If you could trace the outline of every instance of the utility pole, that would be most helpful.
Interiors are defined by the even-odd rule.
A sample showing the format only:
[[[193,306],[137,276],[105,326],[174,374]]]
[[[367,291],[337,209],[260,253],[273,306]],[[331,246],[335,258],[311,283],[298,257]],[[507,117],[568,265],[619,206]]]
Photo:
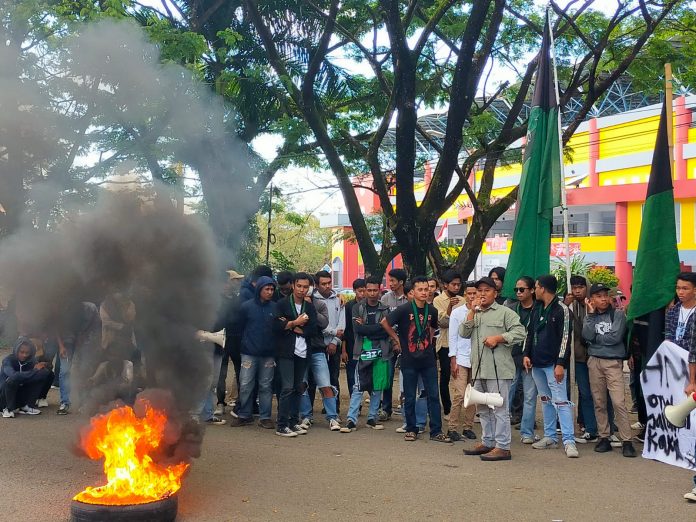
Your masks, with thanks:
[[[269,264],[270,250],[271,239],[272,237],[271,228],[272,208],[273,190],[273,186],[271,182],[269,189],[269,203],[267,225],[267,241],[266,248],[265,263],[268,267]]]

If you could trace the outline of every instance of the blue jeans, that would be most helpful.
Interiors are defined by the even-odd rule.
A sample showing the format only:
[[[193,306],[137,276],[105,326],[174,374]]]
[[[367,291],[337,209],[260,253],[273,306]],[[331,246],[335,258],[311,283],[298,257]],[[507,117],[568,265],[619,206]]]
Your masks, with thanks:
[[[598,434],[593,400],[590,387],[589,374],[587,363],[575,362],[576,382],[578,386],[579,398],[579,408],[582,412],[584,425],[587,433],[594,435]]]
[[[357,424],[357,421],[364,392],[360,390],[360,381],[357,366],[356,364],[354,374],[354,385],[352,390],[347,418]],[[376,390],[370,394],[370,402],[368,414],[368,420],[373,419],[377,419],[382,391]]]
[[[322,353],[315,353],[308,356],[308,371],[311,371],[317,388],[319,388],[322,395],[323,406],[326,412],[326,420],[337,419],[337,402],[336,397],[338,390],[331,385],[329,368],[326,354]],[[300,406],[301,418],[313,418],[311,401],[306,390],[301,397]],[[323,388],[332,388],[334,397],[324,397]],[[307,384],[307,375],[303,381]]]
[[[250,356],[252,355],[241,354],[240,382],[240,400],[239,417],[245,419],[251,419],[253,415],[253,403],[255,400],[255,389],[258,382],[259,414],[260,420],[271,419],[272,400],[273,392],[272,386],[275,370],[275,364],[274,357]]]
[[[534,437],[534,429],[536,409],[536,403],[538,394],[537,387],[531,371],[522,370],[522,376],[523,392],[524,396],[523,411],[520,428],[520,433],[522,437]],[[512,397],[514,389],[513,385],[510,395]]]
[[[554,377],[554,366],[546,367],[532,367],[532,374],[541,398],[544,423],[544,436],[557,442],[556,429],[557,418],[560,423],[563,443],[574,442],[574,433],[572,405],[567,396],[567,372],[564,373],[563,379],[559,384]]]
[[[427,395],[425,391],[422,378],[418,377],[417,392],[415,406],[416,423],[419,429],[421,428],[425,428],[427,421],[428,410]],[[399,369],[400,375],[400,394],[403,395],[403,390],[404,384],[403,373]],[[404,420],[403,426],[406,427],[405,413],[402,410],[402,413]]]
[[[430,435],[432,437],[442,432],[442,424],[439,395],[437,366],[433,365],[425,368],[402,368],[404,395],[404,406],[407,432],[418,432],[416,413],[416,397],[419,377],[422,378],[424,389],[427,396],[427,405],[430,418]]]
[[[350,358],[346,364],[346,378],[348,386],[347,389],[352,392],[355,382],[355,372],[357,368],[358,362],[352,358],[352,352],[350,352],[349,355]]]

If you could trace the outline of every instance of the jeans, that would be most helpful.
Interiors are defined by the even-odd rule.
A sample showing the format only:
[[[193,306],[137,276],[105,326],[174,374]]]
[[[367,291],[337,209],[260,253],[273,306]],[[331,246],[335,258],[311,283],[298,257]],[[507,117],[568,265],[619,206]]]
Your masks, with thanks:
[[[575,438],[574,432],[572,404],[569,400],[567,394],[567,372],[564,373],[563,380],[559,383],[555,380],[554,371],[554,366],[546,367],[532,367],[532,374],[541,398],[544,424],[544,436],[557,441],[556,429],[557,419],[560,423],[563,443],[574,442]]]
[[[241,337],[229,335],[227,340],[222,359],[220,372],[217,385],[217,403],[220,405],[225,403],[226,389],[226,381],[228,370],[229,360],[232,360],[234,369],[237,392],[237,397],[239,397],[240,379],[241,357],[240,349],[241,345]]]
[[[443,410],[445,415],[449,415],[451,410],[452,403],[449,391],[449,387],[451,372],[449,353],[449,348],[444,346],[437,352],[437,356],[440,366],[440,379],[439,384],[440,396]]]
[[[520,433],[522,437],[533,437],[536,412],[536,406],[538,393],[536,384],[531,372],[523,370],[521,377],[522,377],[523,392],[524,396],[523,410],[520,428]]]
[[[518,356],[514,355],[513,359],[515,363],[515,375],[512,381],[508,398],[508,401],[511,418],[512,419],[519,422],[523,414],[524,402],[523,377],[524,369],[522,365],[522,355]]]
[[[357,360],[352,359],[352,350],[349,354],[350,358],[346,364],[346,378],[348,387],[346,388],[352,392],[355,382],[355,372],[357,368],[358,364]]]
[[[587,363],[579,362],[575,362],[576,382],[578,386],[579,400],[579,409],[582,413],[582,417],[586,431],[586,433],[597,435],[597,425],[594,408],[594,404],[590,385],[589,372]]]
[[[241,359],[240,384],[240,400],[239,417],[243,419],[251,419],[253,416],[253,404],[255,401],[254,390],[258,383],[259,410],[260,420],[271,419],[272,399],[273,392],[272,386],[275,369],[275,362],[273,357],[265,357],[242,354]]]
[[[293,358],[280,358],[276,361],[277,369],[280,381],[280,397],[278,403],[278,412],[277,427],[278,431],[286,427],[293,426],[299,422],[299,412],[300,398],[303,393],[305,388],[304,379],[307,367],[307,359],[293,355]]]
[[[332,388],[334,397],[324,397],[324,391],[321,391],[322,395],[323,405],[326,412],[326,420],[337,419],[337,401],[336,397],[338,390],[331,385],[330,373],[327,358],[325,353],[315,353],[308,356],[308,371],[311,371],[317,386],[320,390],[324,388]],[[306,389],[301,398],[300,405],[300,411],[303,418],[313,418],[312,409],[312,405]],[[304,383],[309,382],[305,376]]]
[[[427,396],[427,401],[428,411],[430,418],[430,432],[431,438],[442,432],[442,424],[436,366],[429,366],[424,368],[402,368],[404,392],[404,406],[407,432],[413,432],[417,433],[418,429],[416,415],[416,395],[418,384],[418,377],[422,378],[424,389]]]
[[[209,357],[212,365],[212,369],[208,385],[206,386],[205,395],[201,400],[197,409],[202,419],[206,421],[211,419],[214,415],[214,408],[213,397],[215,393],[215,388],[218,380],[222,359],[222,353],[214,348],[210,350]]]
[[[393,392],[393,382],[395,374],[395,370],[396,362],[398,356],[397,354],[393,354],[390,360],[389,383],[390,383],[387,389],[383,391],[382,395],[381,408],[384,412],[391,416],[392,412]]]
[[[335,355],[327,355],[328,364],[331,386],[336,389],[335,395],[336,399],[336,409],[337,415],[340,411],[340,382],[339,382],[341,359],[340,345],[334,354]]]
[[[51,386],[54,378],[54,372],[44,368],[38,371],[30,377],[26,379],[21,373],[17,373],[7,378],[0,392],[0,409],[6,408],[11,411],[24,406],[36,407],[36,403],[39,398],[47,393]]]
[[[496,447],[504,450],[510,450],[511,440],[511,428],[508,401],[511,379],[477,379],[473,384],[475,390],[485,393],[499,393],[503,398],[503,402],[502,406],[493,408],[481,404],[477,405],[477,410],[479,414],[482,430],[482,443],[486,446],[490,448]]]
[[[358,370],[356,365],[354,373],[354,386],[350,398],[350,404],[347,418],[357,424],[357,422],[359,411],[362,401],[364,392],[360,390],[360,384]],[[370,401],[368,415],[368,420],[373,419],[377,419],[382,391],[376,390],[370,394]]]

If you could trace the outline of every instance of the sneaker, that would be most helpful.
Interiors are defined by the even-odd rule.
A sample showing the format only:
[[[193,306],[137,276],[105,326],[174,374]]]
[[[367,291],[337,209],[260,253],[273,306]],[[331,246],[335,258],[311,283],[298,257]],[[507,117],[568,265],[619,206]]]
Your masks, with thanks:
[[[224,404],[218,404],[215,409],[214,411],[214,415],[216,416],[220,416],[224,415]]]
[[[573,442],[568,442],[564,444],[564,447],[567,458],[578,458],[579,456],[579,452],[578,452],[576,444]]]
[[[6,408],[4,408],[2,412],[2,417],[5,418],[14,418],[15,416],[14,412],[9,410]]]
[[[558,447],[558,443],[554,440],[549,437],[543,437],[542,439],[532,444],[532,448],[541,450],[546,449],[554,449]]]
[[[419,426],[418,429],[418,434],[421,434],[425,432],[425,427],[423,426]]]
[[[19,412],[20,414],[29,415],[37,415],[41,413],[39,409],[31,407],[27,405],[26,405],[19,408]]]
[[[461,441],[462,437],[458,432],[449,430],[447,433],[447,437],[448,437],[454,442]]]
[[[523,444],[530,445],[535,443],[536,441],[537,443],[536,437],[524,436],[522,437],[521,438],[521,443]]]
[[[37,402],[37,407],[40,408],[45,408],[49,406],[48,402],[46,398],[42,399],[39,399]]]
[[[634,423],[630,426],[632,430],[637,430],[639,431],[644,429],[646,427],[639,421]]]
[[[466,430],[464,430],[462,434],[463,436],[464,437],[470,440],[475,440],[477,437],[475,433],[472,430],[468,429]]]
[[[638,455],[637,454],[633,445],[630,441],[626,441],[622,443],[622,453],[624,457],[634,458]]]
[[[68,415],[70,406],[69,405],[65,403],[61,403],[57,411],[55,412],[59,415]]]
[[[393,415],[403,416],[403,410],[401,406],[394,408],[393,412]]]
[[[312,420],[308,418],[304,418],[300,424],[299,425],[305,430],[309,430],[311,427],[313,423],[313,421]]]
[[[345,427],[341,427],[340,432],[343,433],[350,433],[354,431],[356,431],[357,427],[355,423],[351,420],[349,420],[346,425]]]
[[[611,445],[611,447],[622,447],[622,443],[616,435],[612,435],[609,437],[609,441]]]
[[[298,433],[292,430],[288,427],[283,427],[285,428],[280,428],[276,430],[276,435],[286,437],[297,437]]]
[[[380,409],[378,413],[378,419],[380,422],[384,422],[389,420],[391,416],[391,414],[390,414],[385,411]]]
[[[339,422],[335,419],[331,419],[329,422],[329,427],[330,431],[336,431],[340,432],[341,426]]]
[[[593,443],[598,441],[599,439],[597,435],[591,434],[589,432],[585,432],[582,436],[578,437],[575,437],[575,442],[580,444],[584,444],[592,442]]]
[[[211,425],[225,425],[227,421],[218,417],[214,415],[212,417],[207,420],[206,419],[206,424]]]
[[[600,438],[600,439],[596,446],[595,447],[594,451],[602,453],[607,452],[611,452],[612,450],[612,444],[611,444],[609,439],[607,438]]]
[[[367,426],[375,430],[383,430],[384,426],[376,421],[375,419],[368,419],[366,423]]]
[[[230,423],[231,428],[232,427],[240,427],[249,425],[253,424],[253,418],[246,418],[236,417],[238,418],[233,418]],[[216,416],[212,417],[216,419]]]
[[[696,487],[694,487],[691,491],[685,494],[684,494],[683,498],[692,502],[696,502]]]
[[[398,433],[407,433],[405,424],[400,427],[396,428],[395,432],[396,431]]]
[[[430,437],[430,441],[436,442],[447,443],[451,443],[453,442],[448,436],[441,432],[436,435]]]
[[[259,426],[265,429],[275,429],[275,422],[270,419],[263,419],[258,422],[258,426]]]
[[[290,428],[291,430],[292,431],[298,435],[305,435],[309,432],[300,424],[296,424]]]

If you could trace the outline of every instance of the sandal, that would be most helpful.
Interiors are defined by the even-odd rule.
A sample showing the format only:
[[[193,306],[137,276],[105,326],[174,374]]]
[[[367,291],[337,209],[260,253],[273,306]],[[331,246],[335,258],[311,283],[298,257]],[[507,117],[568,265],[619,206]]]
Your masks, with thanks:
[[[407,432],[404,437],[404,440],[407,441],[416,441],[417,437],[417,434],[414,432]]]
[[[431,437],[430,436],[430,440],[436,442],[448,443],[452,443],[453,442],[451,438],[446,435],[442,432],[441,432],[436,435]]]

